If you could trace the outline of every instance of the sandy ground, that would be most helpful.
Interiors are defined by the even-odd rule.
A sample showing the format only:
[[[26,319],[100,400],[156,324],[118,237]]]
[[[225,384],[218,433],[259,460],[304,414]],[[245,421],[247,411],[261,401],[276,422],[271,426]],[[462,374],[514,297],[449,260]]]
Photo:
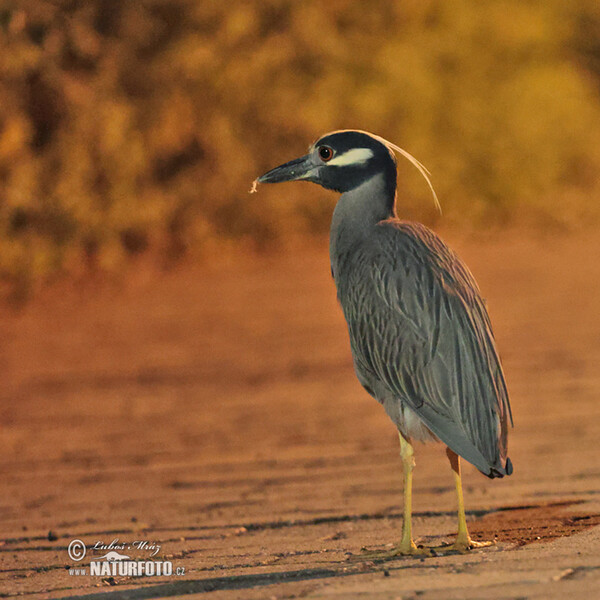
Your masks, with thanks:
[[[473,537],[498,540],[496,546],[462,555],[371,561],[360,555],[362,547],[382,548],[399,539],[402,489],[396,434],[380,406],[363,391],[353,375],[345,327],[329,274],[326,240],[313,249],[244,259],[214,268],[186,266],[164,275],[140,265],[122,286],[59,284],[15,315],[6,310],[0,319],[2,394],[0,409],[0,595],[56,598],[103,594],[116,598],[152,598],[194,594],[210,599],[301,598],[447,599],[600,597],[600,235],[524,239],[514,232],[477,240],[445,235],[472,268],[488,301],[510,388],[516,425],[509,442],[515,475],[492,482],[467,465],[463,477]],[[413,507],[415,535],[421,544],[449,542],[456,530],[452,478],[441,446],[417,446]],[[84,567],[107,552],[93,546],[114,541],[127,556],[147,559],[154,550],[133,545],[142,540],[159,547],[153,560],[169,560],[181,575],[136,578],[71,574],[69,568]],[[79,563],[68,556],[67,547],[76,538],[87,544],[87,556]]]

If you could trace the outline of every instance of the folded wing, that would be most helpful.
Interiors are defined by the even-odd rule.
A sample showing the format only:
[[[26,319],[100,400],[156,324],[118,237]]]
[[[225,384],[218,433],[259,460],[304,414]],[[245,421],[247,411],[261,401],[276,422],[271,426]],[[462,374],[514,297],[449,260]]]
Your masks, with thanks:
[[[355,362],[414,410],[431,431],[453,450],[490,477],[509,475],[512,468],[506,458],[507,422],[511,417],[507,390],[487,311],[475,281],[460,259],[432,232],[422,225],[397,221],[384,221],[377,228],[375,239],[353,254],[353,263],[338,293],[349,327]]]

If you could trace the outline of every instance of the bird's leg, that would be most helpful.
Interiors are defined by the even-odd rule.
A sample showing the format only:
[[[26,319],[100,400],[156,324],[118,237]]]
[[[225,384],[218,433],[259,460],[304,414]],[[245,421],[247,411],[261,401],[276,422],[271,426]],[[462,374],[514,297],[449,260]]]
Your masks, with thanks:
[[[448,546],[444,546],[440,548],[436,548],[436,551],[457,552],[465,552],[474,548],[484,547],[492,545],[492,542],[481,542],[473,541],[468,532],[466,520],[462,487],[460,469],[460,457],[449,448],[446,451],[454,476],[458,505],[458,532],[457,537],[454,543]]]
[[[421,548],[417,547],[412,538],[412,529],[411,525],[412,513],[412,472],[415,466],[414,457],[414,451],[412,445],[399,433],[400,447],[400,454],[402,459],[404,476],[404,499],[403,518],[402,537],[400,543],[388,551],[365,551],[362,556],[367,556],[371,558],[379,559],[392,558],[398,556],[410,555],[417,556],[431,556],[431,551],[427,548]]]
[[[411,444],[399,433],[400,447],[400,454],[403,462],[404,484],[404,498],[403,517],[402,536],[401,541],[397,549],[403,554],[411,554],[418,550],[412,538],[412,473],[415,466],[414,455],[414,450]]]

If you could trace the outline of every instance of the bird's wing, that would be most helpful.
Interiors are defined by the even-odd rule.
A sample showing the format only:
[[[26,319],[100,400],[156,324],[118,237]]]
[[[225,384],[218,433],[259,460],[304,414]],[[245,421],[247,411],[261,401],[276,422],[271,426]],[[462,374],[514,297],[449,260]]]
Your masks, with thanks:
[[[432,232],[422,225],[400,222],[383,222],[378,228],[376,242],[362,255],[352,270],[342,302],[349,325],[355,359],[411,407],[438,438],[486,474],[505,474],[507,423],[510,413],[508,395],[486,308],[472,275],[456,255]]]

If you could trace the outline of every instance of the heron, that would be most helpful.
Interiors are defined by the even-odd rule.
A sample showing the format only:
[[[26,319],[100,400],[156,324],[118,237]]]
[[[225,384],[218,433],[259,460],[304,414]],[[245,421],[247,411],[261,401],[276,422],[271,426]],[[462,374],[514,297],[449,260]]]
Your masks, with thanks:
[[[354,369],[361,386],[380,403],[398,430],[404,477],[404,499],[401,541],[386,556],[431,555],[431,548],[415,545],[412,533],[412,477],[414,466],[414,442],[442,442],[445,446],[454,478],[458,508],[458,533],[454,543],[444,547],[448,551],[464,552],[493,542],[476,542],[470,537],[467,526],[461,479],[460,456],[489,478],[500,478],[514,471],[507,453],[507,433],[512,417],[507,388],[487,309],[476,281],[464,262],[431,230],[420,223],[401,220],[396,216],[397,166],[395,151],[409,160],[423,175],[438,203],[427,169],[407,151],[376,135],[360,130],[342,130],[328,133],[311,145],[307,154],[272,169],[254,181],[253,191],[257,184],[308,180],[340,194],[331,219],[329,253],[337,294],[348,328]]]

